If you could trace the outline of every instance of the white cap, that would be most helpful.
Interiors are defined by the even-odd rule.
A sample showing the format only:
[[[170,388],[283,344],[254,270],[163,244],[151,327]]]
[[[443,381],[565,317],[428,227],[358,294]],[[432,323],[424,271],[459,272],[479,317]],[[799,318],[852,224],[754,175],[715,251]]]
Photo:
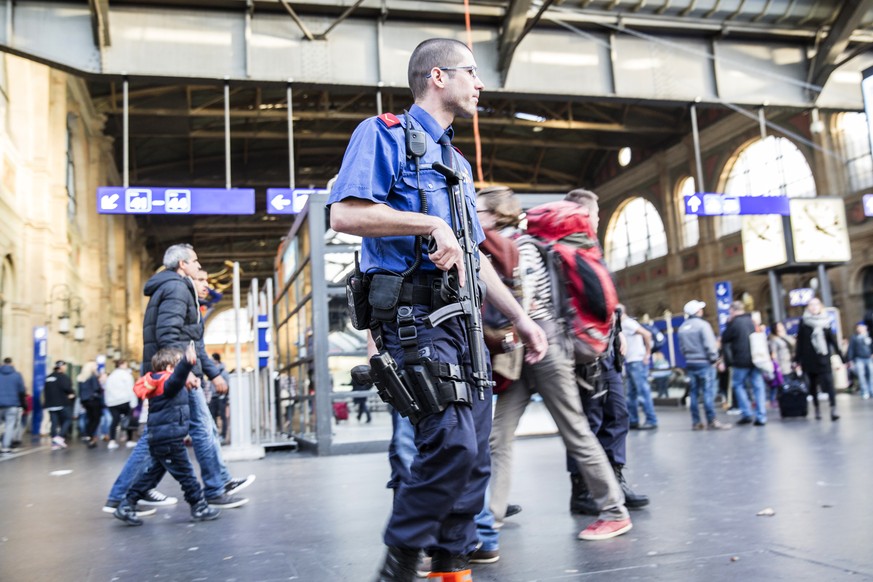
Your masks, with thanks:
[[[706,306],[704,302],[697,300],[690,300],[684,307],[684,313],[690,316],[695,314]]]

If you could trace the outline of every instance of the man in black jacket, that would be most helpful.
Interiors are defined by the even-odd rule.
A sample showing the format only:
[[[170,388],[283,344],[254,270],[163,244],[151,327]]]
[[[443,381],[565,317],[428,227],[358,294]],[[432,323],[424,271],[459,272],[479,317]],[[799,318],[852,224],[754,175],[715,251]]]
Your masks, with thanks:
[[[160,348],[174,347],[184,350],[192,340],[195,344],[198,360],[191,373],[198,378],[189,377],[189,387],[200,387],[199,377],[205,373],[219,391],[227,391],[227,386],[216,364],[207,356],[203,342],[203,325],[198,304],[196,287],[193,279],[201,269],[196,253],[188,243],[170,246],[165,253],[163,262],[165,269],[151,277],[144,287],[144,294],[150,298],[145,314],[143,325],[143,364],[147,363]],[[204,484],[204,489],[209,505],[221,508],[235,508],[247,503],[248,499],[232,495],[254,482],[254,475],[238,479],[232,478],[223,460],[217,431],[201,389],[193,389],[188,392],[190,411],[189,432]],[[148,453],[147,430],[138,443],[110,493],[104,511],[113,512],[123,498],[131,484],[152,461]],[[145,498],[141,504],[166,505],[168,500],[165,495],[152,491],[152,498]],[[178,501],[170,497],[172,504]]]
[[[746,313],[743,301],[734,301],[731,305],[729,314],[730,320],[722,335],[722,345],[725,364],[733,368],[732,374],[734,393],[742,416],[736,424],[740,425],[753,423],[757,426],[764,426],[767,421],[765,384],[761,371],[753,364],[750,340],[750,335],[756,331],[756,325],[750,313]],[[751,384],[755,400],[755,412],[753,416],[745,386],[747,381]]]
[[[67,365],[65,361],[60,360],[55,363],[53,371],[46,379],[43,395],[45,410],[50,413],[51,422],[52,450],[67,448],[66,439],[69,432],[72,419],[73,406],[76,396],[70,378],[66,373]]]

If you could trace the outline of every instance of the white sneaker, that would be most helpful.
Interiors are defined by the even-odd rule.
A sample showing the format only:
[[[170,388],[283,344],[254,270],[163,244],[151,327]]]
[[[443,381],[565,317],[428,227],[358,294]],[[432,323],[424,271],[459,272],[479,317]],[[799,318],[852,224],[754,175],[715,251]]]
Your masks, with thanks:
[[[107,449],[111,450],[119,448],[119,446],[115,440],[110,440],[107,446]]]
[[[165,506],[177,504],[178,500],[177,498],[168,496],[155,489],[150,489],[145,497],[140,500],[138,504],[149,506]]]
[[[126,443],[126,448],[133,448],[137,445],[137,441],[132,441],[128,440]]]
[[[64,440],[61,436],[56,436],[51,439],[52,444],[61,447],[65,445]]]

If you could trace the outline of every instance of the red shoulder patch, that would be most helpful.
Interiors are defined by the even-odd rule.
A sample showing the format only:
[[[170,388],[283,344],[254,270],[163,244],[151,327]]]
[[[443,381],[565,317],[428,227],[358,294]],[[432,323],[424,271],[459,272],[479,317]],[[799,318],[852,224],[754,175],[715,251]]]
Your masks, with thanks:
[[[384,113],[384,114],[377,116],[388,128],[390,128],[400,124],[402,122],[392,113]]]

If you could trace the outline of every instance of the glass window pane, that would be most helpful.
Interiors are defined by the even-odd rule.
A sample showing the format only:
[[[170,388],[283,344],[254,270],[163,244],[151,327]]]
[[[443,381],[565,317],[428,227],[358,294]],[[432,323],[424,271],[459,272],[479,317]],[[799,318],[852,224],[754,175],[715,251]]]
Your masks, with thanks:
[[[626,202],[612,221],[606,235],[606,251],[607,263],[614,272],[667,254],[667,241],[662,219],[653,205],[643,197],[635,197]]]
[[[785,138],[770,136],[763,140],[754,141],[743,149],[730,169],[724,190],[724,195],[735,196],[769,196],[812,197],[816,195],[815,184],[811,169],[802,153],[791,141]],[[740,216],[726,216],[718,218],[718,235],[722,237],[740,231],[742,223]]]

